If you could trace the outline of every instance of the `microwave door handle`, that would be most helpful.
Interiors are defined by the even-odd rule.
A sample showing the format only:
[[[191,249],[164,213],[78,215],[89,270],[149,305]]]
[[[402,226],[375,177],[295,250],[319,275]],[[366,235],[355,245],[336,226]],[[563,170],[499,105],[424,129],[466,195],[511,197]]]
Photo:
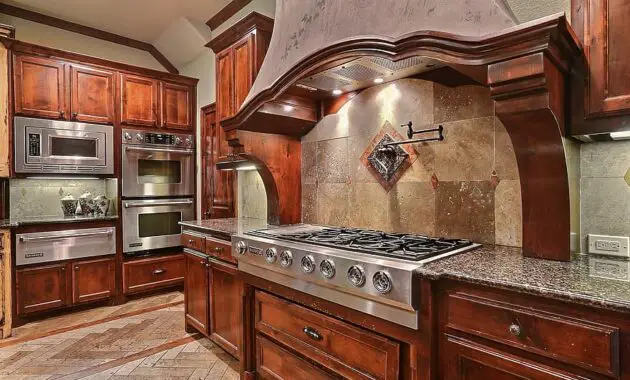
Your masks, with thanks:
[[[156,202],[148,203],[150,202],[140,203],[135,203],[125,202],[124,205],[125,208],[138,207],[147,207],[160,206],[181,205],[189,205],[193,204],[193,201],[166,201],[162,202]]]
[[[112,236],[113,232],[111,231],[104,231],[100,232],[83,233],[63,236],[51,236],[29,237],[21,237],[18,239],[22,242],[36,241],[51,240],[58,240],[71,238],[86,237],[104,235]]]
[[[167,148],[157,148],[139,147],[127,146],[125,149],[128,151],[152,152],[161,152],[178,154],[185,155],[192,155],[194,151],[190,150],[166,149]]]

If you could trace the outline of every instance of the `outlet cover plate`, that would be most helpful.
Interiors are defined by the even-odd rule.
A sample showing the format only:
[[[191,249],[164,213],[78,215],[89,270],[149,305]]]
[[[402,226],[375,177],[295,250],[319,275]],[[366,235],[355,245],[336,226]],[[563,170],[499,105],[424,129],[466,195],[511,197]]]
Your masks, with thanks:
[[[588,252],[591,254],[609,255],[621,257],[630,257],[630,250],[629,252],[630,241],[629,237],[588,234]]]

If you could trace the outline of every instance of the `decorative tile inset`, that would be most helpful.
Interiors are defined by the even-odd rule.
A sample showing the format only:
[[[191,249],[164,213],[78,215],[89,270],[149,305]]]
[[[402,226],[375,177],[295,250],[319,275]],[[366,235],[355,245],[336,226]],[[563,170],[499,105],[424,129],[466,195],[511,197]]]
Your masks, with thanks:
[[[415,150],[412,146],[397,145],[386,149],[385,144],[396,141],[404,140],[403,136],[394,129],[389,122],[386,122],[379,133],[372,139],[369,145],[364,152],[360,160],[381,185],[389,192],[396,183],[411,166],[417,158],[417,154]]]
[[[630,186],[630,167],[629,167],[624,177],[624,179],[629,186]]]

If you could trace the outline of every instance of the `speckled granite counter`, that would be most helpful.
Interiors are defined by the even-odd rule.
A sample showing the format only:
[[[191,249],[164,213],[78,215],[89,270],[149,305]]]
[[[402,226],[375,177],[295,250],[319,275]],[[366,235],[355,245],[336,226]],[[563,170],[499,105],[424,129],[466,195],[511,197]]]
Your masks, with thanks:
[[[184,221],[180,222],[181,225],[187,227],[213,235],[218,236],[229,241],[232,235],[265,228],[267,227],[267,222],[259,219],[243,218],[222,218],[220,219],[212,219],[200,220]]]
[[[73,216],[69,217],[59,216],[51,216],[33,217],[14,219],[0,219],[0,228],[13,228],[21,226],[40,224],[67,223],[74,223],[96,221],[109,221],[118,219],[118,215],[113,215],[109,216]]]
[[[619,311],[630,312],[630,282],[628,281],[630,261],[599,256],[574,255],[571,262],[560,262],[522,257],[520,249],[500,246],[485,246],[473,251],[457,255],[430,263],[418,270],[421,275],[431,278],[448,278],[497,287],[599,307],[603,307]],[[611,278],[594,277],[598,274]],[[627,280],[613,279],[613,278],[624,278]]]

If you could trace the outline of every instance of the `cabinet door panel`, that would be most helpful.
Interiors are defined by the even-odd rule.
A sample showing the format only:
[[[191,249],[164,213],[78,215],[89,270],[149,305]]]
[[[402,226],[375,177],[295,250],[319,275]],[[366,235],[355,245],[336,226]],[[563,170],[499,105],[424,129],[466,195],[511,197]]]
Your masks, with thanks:
[[[126,74],[121,74],[122,108],[121,122],[125,124],[149,126],[159,126],[160,122],[158,111],[159,111],[158,86],[158,82],[154,79]]]
[[[233,172],[218,170],[215,165],[219,158],[228,154],[229,147],[224,132],[216,120],[216,113],[214,107],[203,107],[201,116],[202,126],[202,140],[201,144],[202,154],[202,213],[204,218],[222,218],[234,216],[233,199]]]
[[[227,49],[216,56],[216,68],[217,113],[217,117],[219,121],[223,120],[230,117],[234,114],[234,61],[232,49]]]
[[[256,368],[258,375],[264,379],[285,380],[298,379],[321,380],[335,379],[336,377],[332,376],[299,357],[275,344],[262,336],[256,335]]]
[[[202,332],[208,333],[208,290],[208,263],[207,259],[190,253],[185,253],[186,263],[185,288],[185,312],[186,322]]]
[[[162,108],[163,126],[167,128],[189,130],[187,129],[192,129],[191,114],[191,92],[189,86],[180,85],[166,82],[162,82]]]
[[[73,263],[73,269],[72,273],[73,279],[73,303],[77,304],[109,299],[115,292],[115,259],[102,259],[89,261]]]
[[[71,119],[80,121],[100,123],[113,123],[114,115],[114,72],[79,66],[71,66]]]
[[[233,112],[236,113],[239,109],[249,92],[253,83],[254,75],[253,76],[254,66],[253,58],[254,54],[254,35],[250,35],[235,44],[233,48],[234,54],[234,108]]]
[[[54,265],[16,270],[16,286],[17,312],[21,315],[41,311],[63,307],[69,304],[69,293],[66,264]]]
[[[66,104],[65,101],[65,65],[63,62],[45,58],[19,55],[15,57],[14,80],[15,102],[15,112],[18,114],[59,119],[65,117]]]
[[[242,339],[241,335],[242,323],[242,292],[243,286],[241,281],[236,278],[236,268],[232,266],[221,264],[213,261],[211,265],[210,276],[210,327],[211,337],[229,353],[238,358],[240,357],[240,350]]]

